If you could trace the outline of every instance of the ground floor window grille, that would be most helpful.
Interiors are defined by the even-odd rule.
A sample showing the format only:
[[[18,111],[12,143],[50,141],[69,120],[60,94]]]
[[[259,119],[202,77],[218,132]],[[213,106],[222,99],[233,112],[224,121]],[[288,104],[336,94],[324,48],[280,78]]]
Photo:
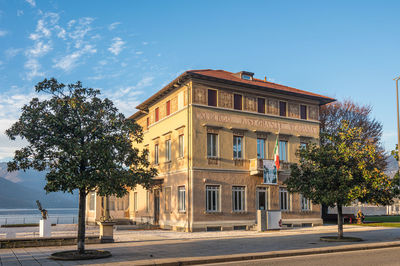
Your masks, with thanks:
[[[220,210],[220,186],[207,185],[206,188],[206,211],[209,212],[219,212]]]
[[[233,211],[236,212],[241,212],[245,211],[245,187],[243,186],[233,186],[232,189],[232,195]]]

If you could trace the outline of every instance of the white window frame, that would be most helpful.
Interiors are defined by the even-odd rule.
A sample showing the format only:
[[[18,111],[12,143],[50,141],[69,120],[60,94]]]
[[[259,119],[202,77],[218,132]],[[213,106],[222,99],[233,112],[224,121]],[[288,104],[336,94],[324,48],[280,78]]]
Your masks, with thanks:
[[[260,159],[266,159],[266,139],[264,138],[257,138],[257,158]],[[263,155],[259,156],[259,141],[262,141],[262,150],[263,148],[262,154]]]
[[[300,197],[301,209],[303,211],[311,211],[312,209],[312,205],[311,200],[306,198],[302,195],[300,193]]]
[[[178,186],[178,211],[181,212],[185,212],[186,210],[186,190],[185,186]]]
[[[207,133],[207,157],[210,158],[216,158],[218,157],[219,147],[218,145],[219,141],[219,135],[217,134],[211,133]],[[211,151],[208,150],[209,146],[209,135],[211,136],[215,136],[215,141],[213,137],[210,138],[211,145]],[[215,147],[215,154],[213,154],[213,147]],[[214,143],[215,142],[217,143]]]
[[[157,166],[159,163],[159,144],[155,144],[154,149],[154,162]]]
[[[290,211],[290,198],[289,193],[286,188],[279,188],[279,199],[280,207],[281,211]]]
[[[138,197],[138,192],[134,192],[134,211],[137,212],[138,212],[138,198],[137,195]]]
[[[244,186],[232,186],[232,211],[235,212],[245,212],[246,210],[246,187]]]
[[[150,212],[150,191],[148,190],[146,190],[146,212]]]
[[[245,137],[241,136],[234,135],[233,138],[233,159],[243,159],[244,151],[244,147],[243,142],[244,138]],[[240,139],[240,157],[239,154],[239,149],[238,151],[239,144],[238,140]],[[236,146],[236,156],[235,153],[235,144]]]
[[[279,160],[283,162],[288,162],[288,141],[284,140],[279,140]],[[282,147],[281,143],[285,143],[285,149],[282,149]],[[282,155],[285,154],[285,158],[283,158],[284,156]],[[284,153],[283,152],[284,150]]]
[[[89,195],[89,211],[95,211],[96,209],[96,193],[95,191],[91,191]]]
[[[183,158],[184,156],[184,136],[182,133],[181,136],[180,134],[178,138],[179,150],[179,158]]]
[[[220,193],[221,188],[220,185],[206,185],[205,192],[206,190],[206,212],[212,213],[215,212],[220,212],[220,199],[221,191]],[[211,195],[215,194],[214,195],[216,196],[212,196],[209,198],[209,191]],[[210,204],[210,209],[209,207]]]
[[[165,158],[166,162],[170,162],[171,160],[171,139],[167,139],[166,141],[165,139]]]

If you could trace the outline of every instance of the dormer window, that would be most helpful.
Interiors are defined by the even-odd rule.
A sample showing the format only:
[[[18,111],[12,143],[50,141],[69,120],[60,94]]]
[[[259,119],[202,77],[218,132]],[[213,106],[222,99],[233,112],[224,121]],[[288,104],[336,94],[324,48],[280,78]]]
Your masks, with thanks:
[[[247,80],[252,80],[252,77],[249,75],[243,74],[242,77],[242,79]]]
[[[247,71],[241,71],[239,72],[235,74],[233,74],[237,77],[239,77],[244,80],[251,80],[249,81],[253,80],[254,73]]]

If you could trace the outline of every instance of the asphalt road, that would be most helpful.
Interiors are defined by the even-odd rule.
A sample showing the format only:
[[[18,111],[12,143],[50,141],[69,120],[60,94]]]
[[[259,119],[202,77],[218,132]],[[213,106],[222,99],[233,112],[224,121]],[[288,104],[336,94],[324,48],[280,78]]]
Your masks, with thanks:
[[[365,266],[392,265],[400,265],[400,246],[395,248],[388,248],[368,250],[333,253],[312,255],[299,256],[282,258],[264,259],[259,260],[243,261],[227,263],[211,264],[207,264],[207,266],[238,265],[254,266],[265,265],[293,265],[300,266],[321,265],[325,266],[330,265],[349,265],[356,266],[360,265]]]

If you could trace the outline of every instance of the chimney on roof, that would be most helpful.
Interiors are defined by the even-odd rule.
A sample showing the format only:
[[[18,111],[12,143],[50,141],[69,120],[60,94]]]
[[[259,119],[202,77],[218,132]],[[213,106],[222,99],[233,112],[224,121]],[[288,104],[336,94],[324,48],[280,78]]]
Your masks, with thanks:
[[[241,71],[235,74],[235,76],[237,76],[242,79],[247,80],[253,80],[254,73],[247,71]]]
[[[268,81],[267,80],[267,77],[265,75],[264,82]]]

